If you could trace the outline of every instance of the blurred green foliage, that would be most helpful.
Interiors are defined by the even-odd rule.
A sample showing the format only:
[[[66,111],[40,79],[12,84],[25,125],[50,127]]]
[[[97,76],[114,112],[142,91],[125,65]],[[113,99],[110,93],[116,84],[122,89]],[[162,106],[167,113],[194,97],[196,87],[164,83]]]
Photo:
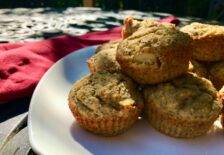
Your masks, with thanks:
[[[9,8],[26,7],[30,8],[35,7],[33,8],[40,7],[73,7],[82,6],[82,0],[0,0],[0,8]]]
[[[82,0],[49,0],[51,6],[54,7],[73,7],[82,6]]]
[[[219,1],[223,1],[222,0],[93,0],[94,2],[94,7],[99,7],[103,9],[104,10],[119,10],[130,9],[143,11],[147,12],[149,11],[164,12],[174,14],[178,16],[191,16],[210,19],[223,19],[224,21],[224,17],[220,16],[220,15],[224,14],[224,10],[223,6],[219,7],[219,9],[210,7],[213,6],[210,4],[215,4]],[[54,7],[58,8],[71,7],[76,7],[83,6],[83,0],[0,0],[0,8],[6,8],[29,7],[29,8],[36,7]]]
[[[95,6],[100,7],[107,10],[126,9],[131,9],[145,11],[150,11],[165,12],[170,13],[181,16],[192,16],[204,18],[207,18],[208,14],[209,7],[212,0],[162,0],[95,0]]]

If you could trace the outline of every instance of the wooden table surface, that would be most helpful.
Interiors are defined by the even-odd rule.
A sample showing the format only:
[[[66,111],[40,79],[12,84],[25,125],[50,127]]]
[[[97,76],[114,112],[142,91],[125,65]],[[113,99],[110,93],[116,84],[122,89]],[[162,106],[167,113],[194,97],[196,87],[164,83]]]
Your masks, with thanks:
[[[137,19],[151,18],[156,20],[171,15],[166,13],[146,12],[142,12],[129,10],[116,12],[110,11],[103,11],[98,8],[63,8],[59,9],[51,8],[41,8],[33,9],[19,8],[17,9],[0,9],[0,43],[7,43],[22,42],[37,41],[61,35],[81,35],[91,31],[101,31],[121,25],[124,18],[129,15],[133,16]],[[27,119],[29,104],[31,97],[21,99],[2,104],[0,104],[0,155],[30,155],[35,154],[32,150],[29,141],[27,129]],[[178,17],[181,21],[180,27],[194,21],[213,23],[217,23],[214,21],[206,21],[196,18],[184,17]]]

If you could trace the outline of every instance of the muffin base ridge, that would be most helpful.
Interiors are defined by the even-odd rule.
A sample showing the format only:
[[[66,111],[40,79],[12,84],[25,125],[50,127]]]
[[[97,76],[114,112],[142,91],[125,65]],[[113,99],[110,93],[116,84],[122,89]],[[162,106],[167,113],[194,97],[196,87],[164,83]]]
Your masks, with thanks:
[[[69,99],[69,107],[79,126],[85,129],[90,132],[100,135],[107,136],[113,136],[118,135],[124,132],[133,126],[136,121],[137,121],[140,114],[143,108],[143,104],[139,104],[135,109],[130,112],[132,113],[131,117],[111,117],[113,116],[104,117],[92,118],[84,116],[80,113],[78,111],[75,104],[72,100]]]
[[[200,136],[206,134],[213,124],[216,119],[216,118],[211,119],[195,120],[190,120],[190,121],[186,119],[179,119],[170,117],[169,115],[156,107],[150,106],[151,107],[146,107],[147,111],[147,119],[150,124],[156,129],[160,131],[162,133],[166,134],[166,135],[178,138],[191,138]]]

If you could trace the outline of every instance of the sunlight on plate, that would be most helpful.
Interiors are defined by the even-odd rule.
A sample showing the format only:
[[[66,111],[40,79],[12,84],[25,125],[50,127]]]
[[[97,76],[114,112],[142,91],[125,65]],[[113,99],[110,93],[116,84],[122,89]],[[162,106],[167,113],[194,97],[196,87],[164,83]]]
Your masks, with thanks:
[[[96,46],[93,46],[79,50],[63,58],[52,66],[43,77],[36,88],[32,98],[29,111],[28,124],[30,143],[35,152],[40,154],[53,155],[83,155],[93,154],[100,155],[127,155],[150,155],[148,154],[159,155],[163,154],[170,155],[176,154],[187,155],[224,155],[224,133],[221,129],[218,120],[212,129],[204,136],[192,139],[180,139],[169,137],[160,133],[151,127],[144,119],[140,119],[133,127],[125,133],[121,135],[113,137],[104,137],[92,134],[80,128],[74,119],[68,107],[67,96],[72,84],[81,77],[89,72],[86,63],[87,58],[94,54]]]

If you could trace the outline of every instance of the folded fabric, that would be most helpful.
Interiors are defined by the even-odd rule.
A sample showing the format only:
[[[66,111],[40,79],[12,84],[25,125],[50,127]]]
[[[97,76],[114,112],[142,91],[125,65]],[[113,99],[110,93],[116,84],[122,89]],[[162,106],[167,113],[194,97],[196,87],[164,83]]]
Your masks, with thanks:
[[[57,37],[42,41],[38,42],[21,43],[11,44],[0,44],[0,103],[5,103],[8,101],[27,96],[31,96],[37,84],[43,75],[48,69],[52,65],[58,60],[68,54],[74,51],[88,46],[105,43],[111,40],[115,40],[120,38],[120,32],[122,27],[120,26],[106,31],[100,32],[91,32],[86,34],[82,36],[65,36]],[[161,22],[168,22],[176,24],[179,24],[179,21],[175,16],[171,16],[161,20]]]

